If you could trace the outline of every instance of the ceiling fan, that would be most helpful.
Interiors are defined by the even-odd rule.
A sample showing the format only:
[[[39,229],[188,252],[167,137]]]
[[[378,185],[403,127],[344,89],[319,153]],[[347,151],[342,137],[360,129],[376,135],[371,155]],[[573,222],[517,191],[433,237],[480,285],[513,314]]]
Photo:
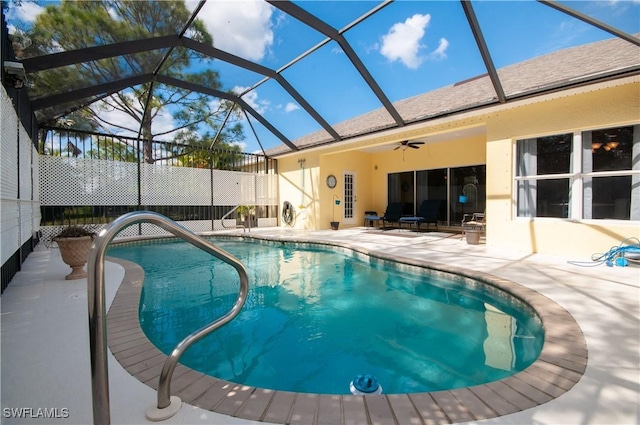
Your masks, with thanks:
[[[397,147],[393,150],[399,150],[397,149],[403,148],[404,151],[407,147],[415,149],[419,149],[418,145],[422,145],[426,142],[418,141],[414,141],[404,140],[406,141],[399,142]]]

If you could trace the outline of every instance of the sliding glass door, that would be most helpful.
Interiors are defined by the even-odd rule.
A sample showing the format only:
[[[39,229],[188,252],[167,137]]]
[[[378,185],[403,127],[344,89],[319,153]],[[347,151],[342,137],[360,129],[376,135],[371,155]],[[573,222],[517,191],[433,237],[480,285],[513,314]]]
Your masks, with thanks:
[[[445,225],[460,226],[464,214],[485,211],[486,195],[486,165],[413,171],[388,174],[388,203],[397,202],[403,202],[405,206],[404,215],[414,215],[419,207],[421,202],[425,200],[442,200],[443,207],[439,216],[439,222]]]
[[[464,214],[481,213],[485,212],[486,204],[486,165],[475,166],[454,168],[450,169],[451,221],[453,225],[460,225]]]
[[[388,174],[388,204],[392,203],[401,202],[405,205],[403,212],[404,215],[412,215],[415,213],[414,208],[414,193],[415,189],[414,180],[414,171],[409,172],[395,173]]]
[[[447,199],[447,174],[448,170],[445,168],[440,169],[416,171],[417,190],[416,191],[416,207],[418,209],[423,200],[440,200],[442,207],[437,220],[442,223],[447,223],[448,220],[446,211]]]

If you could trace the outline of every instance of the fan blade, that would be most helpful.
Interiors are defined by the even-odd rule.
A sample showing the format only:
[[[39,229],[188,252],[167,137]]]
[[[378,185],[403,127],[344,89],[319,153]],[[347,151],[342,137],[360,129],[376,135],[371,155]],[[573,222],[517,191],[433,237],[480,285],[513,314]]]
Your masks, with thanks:
[[[411,148],[415,149],[419,149],[419,146],[416,146],[412,144],[407,145]]]
[[[397,146],[398,147],[394,148],[394,151],[400,149],[401,146]]]
[[[425,143],[425,142],[420,141],[416,141],[414,142],[410,142],[407,144],[412,145],[421,145]]]

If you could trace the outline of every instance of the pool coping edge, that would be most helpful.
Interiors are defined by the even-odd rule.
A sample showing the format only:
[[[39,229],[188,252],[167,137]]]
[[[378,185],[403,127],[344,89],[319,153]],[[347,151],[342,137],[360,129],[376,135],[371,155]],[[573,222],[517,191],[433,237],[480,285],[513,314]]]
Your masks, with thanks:
[[[452,423],[493,418],[518,412],[547,403],[570,390],[581,378],[585,372],[588,359],[586,340],[578,324],[568,311],[546,296],[515,282],[486,273],[393,255],[377,251],[354,248],[345,244],[333,242],[318,244],[343,248],[376,258],[453,274],[481,281],[505,291],[530,305],[542,321],[545,332],[545,341],[538,359],[523,371],[501,380],[466,388],[425,393],[369,395],[365,396],[294,393],[246,386],[210,377],[180,364],[176,367],[171,385],[171,393],[181,398],[185,403],[218,413],[249,420],[274,423],[311,424],[321,423],[344,424],[379,423],[384,424],[425,423]],[[151,343],[141,329],[138,317],[138,306],[145,273],[137,264],[108,256],[108,261],[120,264],[125,270],[125,275],[107,315],[108,343],[113,355],[130,374],[157,391],[157,382],[166,356]],[[296,239],[289,242],[313,244],[317,242]],[[257,239],[274,240],[264,237],[253,237]],[[290,241],[282,238],[275,241]]]

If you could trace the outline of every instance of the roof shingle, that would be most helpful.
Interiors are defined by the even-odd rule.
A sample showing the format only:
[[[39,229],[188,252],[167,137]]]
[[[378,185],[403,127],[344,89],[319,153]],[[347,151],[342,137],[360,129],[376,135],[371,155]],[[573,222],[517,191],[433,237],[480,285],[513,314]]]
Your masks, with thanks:
[[[561,50],[501,68],[497,72],[508,101],[525,95],[592,80],[616,71],[629,71],[640,72],[640,48],[620,38],[606,40]],[[427,120],[445,114],[497,103],[497,97],[488,75],[484,75],[395,102],[394,106],[407,123]],[[344,140],[353,137],[395,127],[395,122],[383,107],[334,125],[334,128]],[[320,130],[292,141],[298,148],[307,148],[327,144],[339,144],[326,131]],[[266,151],[267,155],[274,156],[291,152],[285,144]]]

